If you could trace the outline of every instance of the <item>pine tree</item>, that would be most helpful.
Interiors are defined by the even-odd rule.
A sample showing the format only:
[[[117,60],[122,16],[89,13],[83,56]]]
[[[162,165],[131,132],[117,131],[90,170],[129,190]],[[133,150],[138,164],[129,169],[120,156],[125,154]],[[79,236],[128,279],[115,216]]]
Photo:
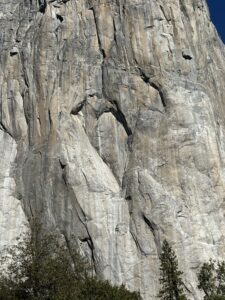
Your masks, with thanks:
[[[39,223],[35,221],[31,227],[31,232],[23,235],[18,239],[18,243],[15,246],[9,247],[7,253],[0,258],[0,267],[7,265],[7,268],[0,268],[0,300],[102,300],[141,300],[139,293],[129,291],[123,286],[113,286],[107,281],[101,281],[95,276],[91,276],[90,267],[88,261],[81,256],[73,239],[70,243],[66,243],[61,240],[59,242],[59,236],[51,232],[46,232]]]
[[[224,300],[225,298],[225,261],[221,261],[223,262],[218,262],[217,265],[216,274],[217,272],[217,294],[219,297],[223,297]]]
[[[210,260],[210,261],[203,264],[201,268],[199,273],[197,274],[198,278],[198,288],[204,292],[204,299],[207,300],[225,300],[225,263],[224,261],[215,263],[214,261]]]
[[[215,268],[215,264],[211,259],[210,262],[206,263],[203,264],[198,275],[198,288],[204,292],[205,294],[204,299],[211,299],[216,292],[216,281]]]
[[[161,288],[159,293],[159,297],[164,300],[183,300],[187,299],[183,291],[183,283],[181,277],[183,273],[178,269],[178,262],[175,253],[172,248],[166,240],[164,240],[162,247],[162,251],[160,257],[160,280]]]

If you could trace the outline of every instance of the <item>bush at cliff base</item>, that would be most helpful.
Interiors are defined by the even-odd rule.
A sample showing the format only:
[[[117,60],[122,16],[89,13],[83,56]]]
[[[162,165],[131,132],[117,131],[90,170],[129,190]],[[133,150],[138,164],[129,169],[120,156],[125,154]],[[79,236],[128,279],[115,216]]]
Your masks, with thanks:
[[[102,281],[90,275],[91,269],[89,264],[79,253],[76,247],[60,241],[56,235],[51,233],[43,234],[42,230],[33,227],[31,233],[26,234],[19,238],[17,244],[9,248],[6,255],[3,255],[1,259],[1,265],[7,265],[7,269],[4,268],[4,272],[0,273],[0,300],[90,300],[137,300],[141,299],[138,293],[129,291],[123,286],[116,287],[111,285],[108,281]]]

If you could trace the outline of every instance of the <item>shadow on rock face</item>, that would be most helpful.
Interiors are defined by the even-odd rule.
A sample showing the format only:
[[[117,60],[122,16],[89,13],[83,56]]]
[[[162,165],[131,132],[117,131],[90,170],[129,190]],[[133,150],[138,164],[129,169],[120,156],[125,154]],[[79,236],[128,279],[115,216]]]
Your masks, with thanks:
[[[39,11],[42,13],[44,13],[46,9],[47,4],[46,1],[47,0],[39,0]]]

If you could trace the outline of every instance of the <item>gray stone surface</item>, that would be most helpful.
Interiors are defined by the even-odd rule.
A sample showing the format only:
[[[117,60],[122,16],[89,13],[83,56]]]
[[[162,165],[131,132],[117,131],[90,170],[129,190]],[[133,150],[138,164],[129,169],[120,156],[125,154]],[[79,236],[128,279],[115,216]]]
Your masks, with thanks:
[[[202,299],[196,291],[196,271],[202,262],[211,258],[225,259],[225,188],[225,84],[225,49],[211,22],[205,0],[84,0],[56,1],[0,0],[0,150],[0,247],[14,242],[16,236],[24,230],[25,220],[35,214],[42,216],[46,226],[53,226],[68,238],[75,233],[84,252],[91,257],[96,272],[116,284],[124,283],[128,288],[140,290],[145,300],[155,299],[159,289],[158,276],[159,272],[158,257],[163,239],[167,238],[173,245],[185,274],[185,282],[189,299]]]

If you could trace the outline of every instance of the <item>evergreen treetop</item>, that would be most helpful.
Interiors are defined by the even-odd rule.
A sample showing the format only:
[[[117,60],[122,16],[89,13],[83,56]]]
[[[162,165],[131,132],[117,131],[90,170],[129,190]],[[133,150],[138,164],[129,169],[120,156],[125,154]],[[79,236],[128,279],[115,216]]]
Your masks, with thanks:
[[[185,300],[186,298],[183,291],[183,282],[181,277],[183,273],[179,270],[178,265],[178,261],[174,251],[173,250],[169,243],[165,240],[163,242],[161,255],[160,256],[160,280],[161,288],[159,293],[159,297],[163,300]]]
[[[198,288],[204,292],[204,299],[207,300],[225,300],[225,263],[224,261],[220,262],[215,262],[211,260],[210,261],[203,264],[198,274],[197,273],[198,279]]]
[[[129,291],[123,286],[113,286],[107,281],[101,281],[95,276],[91,276],[90,267],[88,261],[81,256],[74,243],[69,244],[59,240],[59,236],[53,233],[44,231],[36,222],[32,227],[31,232],[26,234],[18,239],[18,244],[9,248],[7,254],[2,256],[0,260],[0,266],[7,264],[8,268],[2,268],[0,275],[0,300],[123,300],[141,300],[139,293]]]

